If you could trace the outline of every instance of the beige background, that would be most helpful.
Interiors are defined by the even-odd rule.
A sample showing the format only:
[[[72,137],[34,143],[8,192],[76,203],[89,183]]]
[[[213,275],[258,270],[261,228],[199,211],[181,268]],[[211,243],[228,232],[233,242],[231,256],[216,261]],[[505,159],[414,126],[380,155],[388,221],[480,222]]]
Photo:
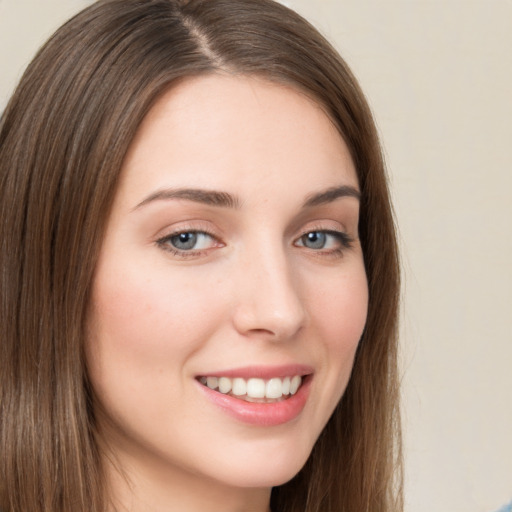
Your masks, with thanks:
[[[401,236],[404,270],[403,328],[404,418],[406,453],[406,512],[491,512],[512,497],[512,269],[512,0],[293,0],[285,2],[306,16],[333,41],[357,74],[374,110],[386,151]],[[0,110],[5,104],[15,82],[37,47],[63,20],[89,2],[82,0],[0,0]]]

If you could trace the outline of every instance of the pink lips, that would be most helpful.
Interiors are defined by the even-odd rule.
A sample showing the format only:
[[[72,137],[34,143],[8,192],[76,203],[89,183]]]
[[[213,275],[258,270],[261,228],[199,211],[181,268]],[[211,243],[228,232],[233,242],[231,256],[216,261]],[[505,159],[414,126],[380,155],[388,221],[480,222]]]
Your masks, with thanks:
[[[287,376],[300,375],[300,376],[312,374],[313,372],[313,367],[306,365],[297,364],[295,365],[266,366],[254,366],[242,367],[234,369],[228,369],[220,371],[216,371],[207,373],[208,376],[215,376],[219,377],[223,376],[232,378],[239,377],[247,379],[250,378],[256,378],[269,379],[275,377],[283,378]]]
[[[240,377],[245,379],[256,378],[269,379],[273,377],[283,378],[287,376],[299,375],[303,377],[302,385],[295,394],[283,400],[269,403],[261,403],[249,402],[211,389],[198,382],[200,389],[211,402],[239,421],[248,424],[258,426],[275,426],[287,423],[298,417],[304,408],[308,398],[312,379],[313,368],[303,365],[285,365],[287,366],[261,367],[247,367],[208,373],[208,376],[221,376],[233,378]]]

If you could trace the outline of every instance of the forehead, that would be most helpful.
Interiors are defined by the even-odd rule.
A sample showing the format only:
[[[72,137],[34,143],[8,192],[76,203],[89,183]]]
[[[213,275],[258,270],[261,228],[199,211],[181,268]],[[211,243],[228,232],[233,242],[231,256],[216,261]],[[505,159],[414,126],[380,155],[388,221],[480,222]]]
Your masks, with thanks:
[[[142,123],[130,148],[123,168],[122,183],[130,182],[134,188],[143,189],[166,185],[165,180],[176,186],[200,185],[204,187],[227,189],[235,187],[253,191],[270,179],[279,179],[293,183],[315,180],[320,188],[342,183],[357,186],[357,179],[348,148],[334,125],[321,106],[303,93],[293,88],[254,77],[215,74],[185,80],[165,93],[155,104]]]

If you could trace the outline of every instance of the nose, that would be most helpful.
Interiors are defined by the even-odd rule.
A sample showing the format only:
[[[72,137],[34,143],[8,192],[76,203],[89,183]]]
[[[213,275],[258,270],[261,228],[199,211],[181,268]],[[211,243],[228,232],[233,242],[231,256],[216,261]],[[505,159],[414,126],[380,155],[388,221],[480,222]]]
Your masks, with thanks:
[[[301,329],[305,325],[307,316],[304,297],[301,296],[300,281],[299,277],[288,261],[284,250],[275,249],[266,251],[259,251],[246,258],[238,268],[237,277],[234,281],[235,288],[234,295],[236,299],[233,315],[233,321],[235,328],[240,334],[250,337],[259,337],[275,341],[284,341],[294,337]]]

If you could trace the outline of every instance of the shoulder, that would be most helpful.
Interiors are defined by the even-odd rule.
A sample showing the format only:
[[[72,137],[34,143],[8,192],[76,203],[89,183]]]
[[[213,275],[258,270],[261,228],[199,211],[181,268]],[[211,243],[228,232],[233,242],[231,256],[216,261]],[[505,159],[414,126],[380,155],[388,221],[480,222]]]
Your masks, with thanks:
[[[496,512],[512,512],[512,502],[508,503],[510,504],[505,505]]]

